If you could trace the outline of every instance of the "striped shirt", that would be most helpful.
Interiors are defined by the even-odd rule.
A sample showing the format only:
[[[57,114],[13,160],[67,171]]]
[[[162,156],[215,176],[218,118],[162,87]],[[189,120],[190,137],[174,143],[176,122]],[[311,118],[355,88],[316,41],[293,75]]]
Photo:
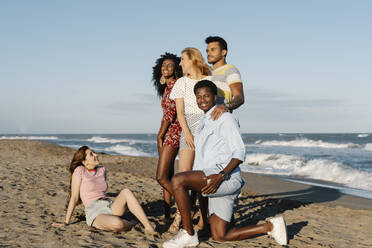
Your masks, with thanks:
[[[231,85],[235,83],[242,83],[242,82],[239,70],[233,65],[229,64],[227,64],[214,70],[213,73],[212,81],[215,82],[218,88],[217,99],[217,103],[215,104],[219,104],[228,103],[232,101],[232,96],[230,88],[230,84]]]

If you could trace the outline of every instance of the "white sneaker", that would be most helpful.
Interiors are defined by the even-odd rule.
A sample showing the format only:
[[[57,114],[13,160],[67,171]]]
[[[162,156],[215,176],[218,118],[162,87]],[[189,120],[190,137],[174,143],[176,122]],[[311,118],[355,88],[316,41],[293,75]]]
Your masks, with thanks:
[[[271,232],[268,232],[268,234],[274,238],[276,242],[277,242],[281,245],[287,245],[288,241],[287,237],[287,233],[286,226],[283,216],[280,216],[270,219],[270,221],[273,225],[273,228]]]
[[[177,235],[173,238],[163,243],[163,248],[175,248],[192,247],[197,246],[199,243],[197,232],[194,232],[194,235],[189,235],[186,230],[182,229],[181,228]]]

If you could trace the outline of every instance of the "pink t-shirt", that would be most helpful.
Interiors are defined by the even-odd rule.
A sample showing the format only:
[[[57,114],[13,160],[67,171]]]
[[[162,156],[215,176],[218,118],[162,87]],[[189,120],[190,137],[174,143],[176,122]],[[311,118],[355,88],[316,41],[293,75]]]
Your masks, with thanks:
[[[87,206],[91,202],[105,196],[105,193],[108,187],[106,182],[105,167],[97,167],[95,172],[91,172],[87,170],[84,166],[78,166],[74,171],[73,175],[81,179],[80,192],[80,197],[84,205]]]

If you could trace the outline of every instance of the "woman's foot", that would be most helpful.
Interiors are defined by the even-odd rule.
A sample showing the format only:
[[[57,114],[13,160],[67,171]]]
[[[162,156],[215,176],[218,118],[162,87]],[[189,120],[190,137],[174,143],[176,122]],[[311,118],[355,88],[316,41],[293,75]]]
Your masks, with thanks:
[[[180,229],[181,220],[181,216],[179,211],[178,208],[174,219],[174,220],[170,226],[168,230],[169,232],[173,233],[177,233]]]
[[[153,227],[151,226],[147,228],[146,227],[144,231],[145,233],[145,234],[149,235],[153,235],[157,234],[157,233]]]
[[[147,236],[156,237],[160,237],[159,233],[156,231],[154,226],[150,224],[150,225],[145,227],[144,232]]]

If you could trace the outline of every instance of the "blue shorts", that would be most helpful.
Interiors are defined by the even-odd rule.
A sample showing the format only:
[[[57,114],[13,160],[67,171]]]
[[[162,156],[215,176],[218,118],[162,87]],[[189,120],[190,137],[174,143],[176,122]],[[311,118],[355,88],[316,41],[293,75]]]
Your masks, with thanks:
[[[216,214],[220,218],[228,222],[231,222],[231,217],[233,213],[234,202],[240,193],[241,189],[244,184],[240,171],[230,173],[230,178],[222,182],[216,192],[212,194],[203,194],[204,197],[208,197],[209,211],[209,215]],[[203,171],[207,177],[212,174],[218,174],[221,170],[218,168],[213,168],[209,169],[204,169]]]
[[[85,208],[86,222],[89,225],[87,226],[92,226],[92,224],[96,217],[101,214],[107,214],[112,215],[112,212],[111,207],[112,201],[108,199],[104,199],[106,200],[95,200],[88,204]]]

